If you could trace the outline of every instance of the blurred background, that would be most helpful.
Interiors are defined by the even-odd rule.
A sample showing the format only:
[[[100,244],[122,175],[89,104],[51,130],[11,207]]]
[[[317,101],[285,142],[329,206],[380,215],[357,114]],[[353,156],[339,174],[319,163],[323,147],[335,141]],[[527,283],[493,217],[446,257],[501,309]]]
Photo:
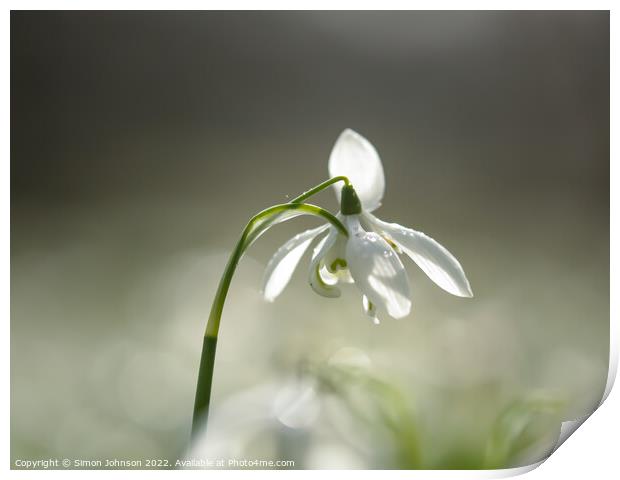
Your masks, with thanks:
[[[599,403],[606,380],[609,344],[609,14],[605,12],[11,12],[11,457],[20,458],[126,459],[207,457],[294,460],[296,468],[491,468],[532,463],[552,447],[560,421],[586,415]],[[195,453],[186,451],[204,325],[219,277],[244,224],[257,210],[286,200],[327,178],[327,160],[334,141],[346,126],[361,132],[378,148],[386,173],[386,194],[378,217],[427,232],[460,259],[476,295],[471,301],[454,297],[437,288],[410,260],[404,260],[415,293],[412,315],[399,321],[386,318],[376,327],[363,315],[360,297],[352,287],[336,300],[316,296],[306,283],[306,260],[276,303],[264,303],[259,293],[263,269],[271,254],[294,233],[318,224],[314,219],[295,219],[267,232],[244,258],[229,294],[220,332],[209,433]],[[334,211],[338,204],[329,190],[312,201]]]

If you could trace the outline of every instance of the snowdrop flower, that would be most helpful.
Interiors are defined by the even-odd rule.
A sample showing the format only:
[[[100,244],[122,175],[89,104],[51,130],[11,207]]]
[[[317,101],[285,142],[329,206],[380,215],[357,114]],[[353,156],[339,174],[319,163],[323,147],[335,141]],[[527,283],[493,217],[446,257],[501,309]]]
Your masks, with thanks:
[[[301,215],[313,215],[329,223],[297,235],[282,246],[268,263],[262,290],[266,299],[272,301],[283,291],[305,252],[315,243],[310,266],[309,283],[316,292],[327,297],[340,296],[339,283],[355,283],[362,294],[364,311],[378,324],[378,314],[385,313],[397,319],[408,315],[411,309],[411,296],[408,278],[398,254],[405,253],[438,285],[454,295],[472,297],[472,292],[467,279],[458,261],[442,246],[423,233],[392,223],[383,222],[370,213],[380,206],[385,187],[383,168],[376,150],[366,139],[351,130],[345,130],[338,139],[331,153],[329,164],[330,178],[284,204],[274,205],[259,212],[249,220],[229,258],[217,288],[206,325],[199,368],[192,423],[192,439],[205,426],[208,415],[219,328],[228,291],[238,264],[247,249],[269,228],[288,219]],[[336,216],[322,208],[305,202],[309,198],[333,184],[340,201],[340,213]]]
[[[371,213],[381,205],[385,188],[385,180],[382,163],[376,150],[370,142],[353,130],[347,129],[338,138],[332,150],[329,161],[330,177],[343,176],[349,178],[350,184],[340,185],[334,184],[341,208],[338,216],[350,235],[345,236],[330,224],[302,232],[285,243],[275,254],[268,263],[263,282],[263,294],[266,300],[272,301],[283,291],[304,254],[315,241],[323,235],[314,248],[310,264],[309,283],[316,292],[327,297],[340,297],[339,283],[354,283],[362,293],[364,311],[378,324],[378,314],[386,313],[395,319],[407,316],[411,309],[411,292],[408,278],[399,254],[405,253],[440,287],[455,296],[472,297],[473,293],[462,267],[454,256],[444,247],[424,233],[393,223],[384,222]]]

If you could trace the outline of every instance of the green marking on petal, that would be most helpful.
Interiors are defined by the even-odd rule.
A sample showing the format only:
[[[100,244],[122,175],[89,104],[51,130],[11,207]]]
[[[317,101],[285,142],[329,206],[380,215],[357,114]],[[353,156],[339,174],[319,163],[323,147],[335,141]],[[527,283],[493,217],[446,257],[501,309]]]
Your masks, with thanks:
[[[328,267],[328,271],[329,269],[330,273],[335,273],[339,269],[344,269],[348,266],[346,260],[340,258],[336,258]]]

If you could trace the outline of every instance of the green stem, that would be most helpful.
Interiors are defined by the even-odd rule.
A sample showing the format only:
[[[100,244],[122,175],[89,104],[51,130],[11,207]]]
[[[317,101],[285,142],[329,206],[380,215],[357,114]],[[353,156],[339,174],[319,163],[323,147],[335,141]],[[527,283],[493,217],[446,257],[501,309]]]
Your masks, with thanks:
[[[319,207],[299,202],[304,199],[325,188],[335,181],[327,181],[295,199],[295,203],[280,204],[269,208],[260,212],[249,221],[229,259],[223,275],[220,281],[212,306],[206,328],[199,370],[192,425],[192,437],[196,434],[200,424],[206,422],[210,400],[216,346],[220,322],[226,297],[237,266],[245,250],[258,235],[252,236],[270,225],[269,220],[288,211],[297,211],[303,214],[309,214],[321,217],[328,221],[344,235],[348,236],[347,230],[333,214]]]
[[[195,437],[202,418],[206,420],[209,406],[212,383],[215,354],[217,343],[217,336],[204,335],[202,351],[199,369],[195,399],[195,403],[192,422],[192,437]]]
[[[345,185],[350,185],[350,182],[348,178],[344,176],[338,176],[327,180],[300,195],[289,202],[292,203],[296,203],[301,202],[307,198],[323,190],[329,186],[340,181],[344,181]]]
[[[226,295],[237,265],[241,257],[248,245],[246,241],[255,230],[256,226],[262,231],[262,226],[259,222],[275,215],[288,211],[299,211],[303,213],[322,217],[340,230],[343,235],[348,236],[348,232],[341,222],[331,213],[319,207],[313,205],[301,203],[288,203],[274,206],[262,211],[256,215],[249,221],[242,234],[229,260],[218,288],[208,321],[205,336],[212,336],[217,337],[222,312]]]
[[[299,203],[312,196],[320,192],[335,183],[342,181],[348,186],[351,184],[348,178],[344,176],[338,176],[327,180],[300,195],[289,202],[290,203]],[[279,215],[274,215],[268,219],[261,225],[261,229],[257,229],[249,235],[247,243],[251,245],[262,232],[279,219]]]

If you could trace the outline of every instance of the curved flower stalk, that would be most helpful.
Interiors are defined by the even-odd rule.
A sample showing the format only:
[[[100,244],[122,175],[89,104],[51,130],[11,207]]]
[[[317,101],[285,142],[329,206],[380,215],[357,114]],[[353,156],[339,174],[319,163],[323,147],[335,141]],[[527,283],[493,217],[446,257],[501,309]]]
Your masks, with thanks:
[[[364,311],[378,324],[378,315],[385,313],[394,318],[402,318],[410,313],[412,301],[409,281],[399,255],[403,253],[412,259],[434,283],[451,294],[463,297],[473,297],[469,282],[458,260],[444,247],[424,233],[393,223],[382,221],[371,213],[381,205],[385,189],[384,171],[379,155],[371,143],[356,132],[346,129],[337,140],[329,158],[329,175],[348,177],[350,184],[333,186],[341,203],[341,212],[337,215],[347,229],[347,236],[328,224],[300,233],[284,244],[268,263],[263,282],[263,294],[266,300],[272,301],[284,290],[303,255],[317,238],[324,237],[314,247],[309,272],[309,282],[314,291],[326,297],[340,297],[339,283],[355,283],[361,292]]]
[[[306,214],[317,216],[322,218],[344,235],[348,235],[347,230],[337,218],[329,212],[317,206],[304,203],[301,201],[311,195],[306,193],[290,203],[273,206],[260,212],[249,221],[231,255],[219,284],[206,327],[199,369],[192,425],[192,435],[196,434],[200,424],[207,416],[209,406],[217,339],[221,317],[229,287],[238,263],[246,250],[259,236],[271,226],[293,217]],[[324,182],[324,188],[337,180]]]

